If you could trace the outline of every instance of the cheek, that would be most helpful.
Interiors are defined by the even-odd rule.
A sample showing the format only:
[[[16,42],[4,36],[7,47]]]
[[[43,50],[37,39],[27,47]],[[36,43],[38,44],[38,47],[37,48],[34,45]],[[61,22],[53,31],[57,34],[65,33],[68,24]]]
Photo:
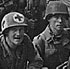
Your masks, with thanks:
[[[20,35],[24,35],[24,31],[20,31]]]
[[[63,27],[69,27],[69,23],[68,20],[64,20],[63,23]]]
[[[53,21],[51,25],[53,26],[51,27],[56,27],[56,23],[54,22]]]
[[[13,39],[14,35],[13,32],[10,32],[9,34],[9,38],[12,39]]]
[[[57,23],[55,23],[54,26],[57,26]]]
[[[22,32],[20,35],[21,39],[24,35]]]

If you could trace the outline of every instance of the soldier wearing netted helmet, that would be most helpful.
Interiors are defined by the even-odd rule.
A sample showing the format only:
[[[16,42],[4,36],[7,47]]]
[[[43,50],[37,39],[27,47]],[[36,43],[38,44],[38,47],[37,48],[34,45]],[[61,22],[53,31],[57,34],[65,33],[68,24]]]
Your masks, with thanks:
[[[63,69],[67,68],[68,58],[69,60],[70,45],[70,39],[68,37],[68,32],[66,30],[67,26],[65,25],[67,24],[69,15],[68,10],[66,5],[59,1],[50,1],[46,8],[46,11],[44,19],[48,20],[49,24],[48,25],[44,31],[34,38],[33,42],[34,44],[37,48],[40,54],[44,61],[43,67],[47,69],[47,68],[50,69]]]

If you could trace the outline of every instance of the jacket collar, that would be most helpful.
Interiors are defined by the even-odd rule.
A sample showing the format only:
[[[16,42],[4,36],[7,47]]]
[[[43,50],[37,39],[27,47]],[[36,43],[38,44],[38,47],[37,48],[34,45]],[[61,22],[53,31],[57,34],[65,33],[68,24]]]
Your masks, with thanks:
[[[55,39],[55,35],[52,33],[51,29],[49,28],[49,26],[46,27],[45,31],[42,33],[43,35],[45,40],[47,40],[48,43],[49,43]],[[67,38],[67,35],[65,35],[66,34],[66,31],[63,32],[62,35],[59,36],[58,37],[62,38],[60,39],[62,41],[63,46],[64,46],[70,42],[70,40]],[[55,43],[56,45],[57,43]],[[64,33],[65,33],[65,34]]]

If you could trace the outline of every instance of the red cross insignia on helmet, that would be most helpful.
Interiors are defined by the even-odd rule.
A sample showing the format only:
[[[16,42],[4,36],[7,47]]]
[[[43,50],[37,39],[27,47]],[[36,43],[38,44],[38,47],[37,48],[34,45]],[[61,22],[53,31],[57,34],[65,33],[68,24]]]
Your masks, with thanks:
[[[21,14],[18,13],[14,15],[13,18],[15,22],[20,23],[24,22],[24,16]]]

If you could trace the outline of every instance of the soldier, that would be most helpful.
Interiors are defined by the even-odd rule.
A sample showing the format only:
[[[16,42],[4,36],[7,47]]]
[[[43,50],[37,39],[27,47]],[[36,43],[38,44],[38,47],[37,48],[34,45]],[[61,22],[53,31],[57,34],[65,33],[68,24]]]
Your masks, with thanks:
[[[27,26],[25,18],[23,15],[17,12],[11,12],[7,14],[6,14],[2,20],[1,24],[2,34],[0,38],[0,69],[26,69],[27,64],[28,65],[28,69],[34,69],[32,68],[37,69],[35,68],[40,69],[42,66],[42,60],[38,53],[37,51],[36,53],[36,49],[33,45],[29,37],[25,32],[25,30]],[[29,62],[30,63],[27,62],[28,60]]]
[[[62,69],[67,67],[68,60],[69,56],[70,49],[69,45],[70,47],[70,38],[69,40],[68,36],[69,38],[68,33],[66,30],[67,27],[66,24],[68,21],[69,14],[67,8],[67,6],[61,2],[59,1],[50,1],[48,5],[47,4],[46,13],[45,19],[48,20],[49,24],[48,25],[44,31],[34,38],[33,43],[37,48],[40,54],[44,61],[43,67],[45,68],[45,67],[49,69]]]

